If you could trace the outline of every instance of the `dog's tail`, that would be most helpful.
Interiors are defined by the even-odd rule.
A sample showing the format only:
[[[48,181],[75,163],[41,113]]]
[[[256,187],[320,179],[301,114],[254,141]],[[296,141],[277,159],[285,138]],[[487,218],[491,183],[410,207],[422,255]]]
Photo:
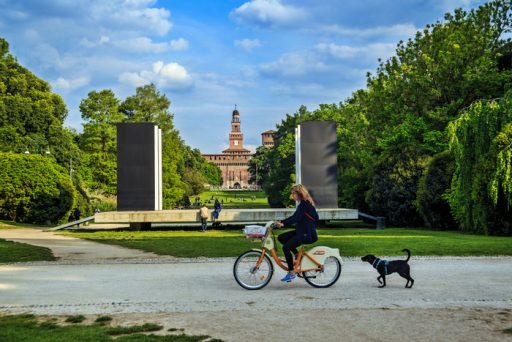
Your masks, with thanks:
[[[407,260],[406,258],[405,262],[408,262],[410,258],[411,254],[410,250],[408,249],[403,249],[402,251],[407,253]]]

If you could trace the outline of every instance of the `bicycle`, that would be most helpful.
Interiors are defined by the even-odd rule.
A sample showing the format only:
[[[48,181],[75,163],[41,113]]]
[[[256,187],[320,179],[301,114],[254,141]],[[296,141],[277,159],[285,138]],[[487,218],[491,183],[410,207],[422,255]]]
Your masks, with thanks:
[[[240,286],[249,290],[259,290],[266,286],[270,281],[274,272],[274,268],[271,259],[267,253],[271,255],[276,264],[285,271],[289,271],[286,262],[278,257],[276,250],[276,238],[273,230],[274,226],[273,221],[269,221],[265,226],[265,230],[264,234],[249,236],[248,237],[257,238],[261,239],[261,249],[252,249],[241,254],[236,260],[233,267],[233,271],[235,279]],[[342,260],[338,249],[324,246],[317,246],[307,251],[304,246],[301,246],[294,263],[294,273],[301,274],[305,281],[313,287],[322,288],[326,288],[332,286],[340,278],[342,267]]]

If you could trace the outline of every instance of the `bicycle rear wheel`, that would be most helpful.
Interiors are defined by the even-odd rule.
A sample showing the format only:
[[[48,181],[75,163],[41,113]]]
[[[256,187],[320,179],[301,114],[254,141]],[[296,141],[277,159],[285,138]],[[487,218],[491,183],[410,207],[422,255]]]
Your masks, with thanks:
[[[341,274],[342,267],[340,261],[335,257],[331,256],[326,258],[323,267],[322,271],[313,271],[303,272],[303,275],[306,281],[311,285],[318,288],[325,288],[329,287],[335,283],[339,278]]]
[[[261,263],[257,269],[255,266],[260,257],[262,252],[250,250],[240,255],[235,262],[233,269],[233,273],[236,281],[242,287],[249,290],[257,290],[266,286],[271,280],[273,273],[273,265],[268,255],[265,255]]]

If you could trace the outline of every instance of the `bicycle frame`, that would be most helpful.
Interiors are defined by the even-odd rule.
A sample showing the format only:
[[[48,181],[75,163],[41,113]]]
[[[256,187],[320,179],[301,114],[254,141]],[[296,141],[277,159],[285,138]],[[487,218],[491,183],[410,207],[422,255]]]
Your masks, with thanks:
[[[288,272],[288,266],[278,257],[275,246],[275,235],[271,226],[267,228],[266,234],[262,241],[261,250],[257,249],[253,249],[262,252],[255,266],[255,269],[259,267],[267,251],[269,252],[272,258],[279,267]],[[294,272],[299,273],[311,271],[321,271],[323,268],[323,264],[316,260],[311,254],[306,251],[304,246],[302,246],[299,251],[297,258],[294,264]],[[301,263],[304,257],[309,259],[316,267],[304,269],[301,269]]]

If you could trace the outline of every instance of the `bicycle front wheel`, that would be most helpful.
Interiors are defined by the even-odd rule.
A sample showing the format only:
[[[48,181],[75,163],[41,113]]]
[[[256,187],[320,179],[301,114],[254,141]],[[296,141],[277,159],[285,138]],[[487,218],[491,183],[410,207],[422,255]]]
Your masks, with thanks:
[[[322,271],[312,271],[304,272],[303,275],[306,281],[311,285],[318,288],[325,288],[329,287],[335,283],[339,279],[341,272],[342,267],[340,261],[335,257],[331,256],[327,258],[326,257],[323,267]]]
[[[260,265],[256,267],[257,262],[260,257],[262,252],[258,251],[247,251],[239,256],[235,262],[233,269],[233,273],[236,281],[242,287],[249,290],[257,290],[266,286],[270,281],[273,274],[273,265],[268,255],[265,255]]]

